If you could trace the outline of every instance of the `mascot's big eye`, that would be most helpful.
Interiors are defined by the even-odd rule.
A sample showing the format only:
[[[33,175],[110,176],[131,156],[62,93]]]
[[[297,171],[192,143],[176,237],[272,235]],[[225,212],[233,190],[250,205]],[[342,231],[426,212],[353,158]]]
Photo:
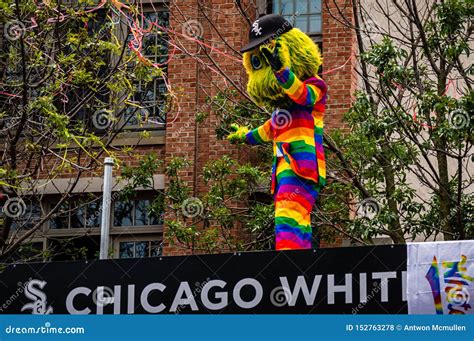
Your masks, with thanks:
[[[251,58],[252,67],[256,70],[262,68],[262,63],[260,59],[257,55],[252,55]]]

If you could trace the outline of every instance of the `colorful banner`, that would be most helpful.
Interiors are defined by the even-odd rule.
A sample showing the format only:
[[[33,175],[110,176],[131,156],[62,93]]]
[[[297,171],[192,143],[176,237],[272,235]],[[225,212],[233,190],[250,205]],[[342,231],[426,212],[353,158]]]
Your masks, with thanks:
[[[407,281],[408,313],[413,314],[473,314],[474,278],[474,241],[469,240],[465,241],[408,243]]]

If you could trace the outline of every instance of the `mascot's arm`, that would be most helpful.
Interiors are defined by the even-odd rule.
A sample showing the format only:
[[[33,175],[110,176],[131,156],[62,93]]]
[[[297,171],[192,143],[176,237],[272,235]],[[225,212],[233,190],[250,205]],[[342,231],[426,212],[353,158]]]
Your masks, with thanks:
[[[295,102],[300,105],[309,106],[314,106],[324,95],[326,91],[326,85],[323,80],[319,79],[313,84],[305,83],[298,79],[292,71],[288,67],[274,73],[278,82],[282,87],[286,94]]]
[[[270,141],[273,139],[273,135],[271,119],[269,119],[262,125],[250,131],[246,134],[246,142],[251,145],[255,145]]]
[[[280,40],[277,38],[274,49],[266,45],[261,45],[260,50],[274,72],[275,75],[278,82],[282,87],[285,93],[295,102],[300,105],[313,106],[325,95],[327,88],[323,80],[315,78],[311,79],[311,83],[306,83],[299,80],[289,67],[290,59],[288,48],[281,44]]]
[[[271,127],[271,118],[262,125],[250,131],[246,126],[239,126],[235,124],[231,124],[232,133],[227,136],[227,139],[232,143],[246,143],[251,145],[255,145],[270,141],[273,139],[273,135]]]

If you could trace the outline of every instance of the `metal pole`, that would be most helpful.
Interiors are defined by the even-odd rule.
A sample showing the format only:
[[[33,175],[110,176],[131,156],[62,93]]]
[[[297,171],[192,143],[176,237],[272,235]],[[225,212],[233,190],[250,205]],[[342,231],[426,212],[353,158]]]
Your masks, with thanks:
[[[113,158],[106,157],[104,161],[104,174],[103,191],[103,195],[101,223],[101,230],[100,253],[100,259],[108,259],[109,239],[110,224],[111,208],[111,199],[112,177],[112,168],[114,163]]]

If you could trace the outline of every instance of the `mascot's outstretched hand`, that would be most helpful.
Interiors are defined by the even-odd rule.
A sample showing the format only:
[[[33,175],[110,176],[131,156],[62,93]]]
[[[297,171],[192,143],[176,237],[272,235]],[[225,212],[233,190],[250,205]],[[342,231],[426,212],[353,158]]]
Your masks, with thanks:
[[[231,128],[232,133],[227,136],[227,138],[230,142],[234,144],[241,143],[245,143],[246,139],[246,135],[249,131],[249,128],[245,126],[240,126],[236,124],[231,124],[230,128]]]

